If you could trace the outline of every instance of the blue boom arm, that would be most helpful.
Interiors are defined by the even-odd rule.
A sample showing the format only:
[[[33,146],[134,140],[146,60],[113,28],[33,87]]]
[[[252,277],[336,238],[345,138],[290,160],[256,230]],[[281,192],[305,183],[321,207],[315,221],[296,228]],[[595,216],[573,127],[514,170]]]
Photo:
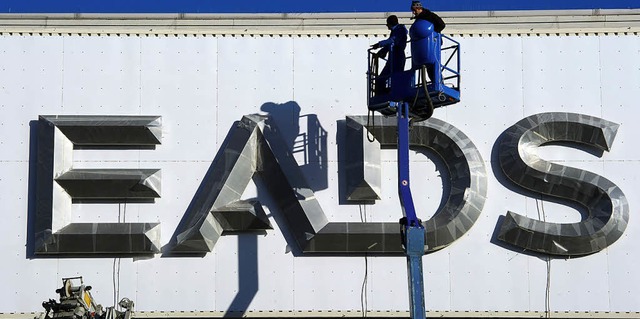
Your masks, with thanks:
[[[404,217],[400,220],[402,240],[407,258],[408,276],[410,300],[411,309],[410,307],[411,318],[426,318],[426,312],[424,304],[424,297],[422,263],[422,257],[424,254],[425,234],[425,230],[421,222],[417,217],[412,197],[410,186],[409,153],[409,123],[410,119],[409,110],[409,105],[406,101],[402,103],[396,103],[397,111],[397,122],[398,144],[397,158],[398,162],[398,191]]]
[[[426,319],[424,296],[422,257],[425,251],[425,228],[417,217],[410,188],[409,135],[410,123],[428,119],[432,114],[434,108],[454,104],[460,101],[459,44],[451,39],[434,31],[432,23],[422,20],[416,20],[410,30],[411,38],[412,66],[410,70],[392,70],[391,75],[379,71],[379,57],[370,50],[368,60],[368,107],[370,111],[376,111],[386,116],[397,116],[397,130],[398,192],[404,218],[400,219],[402,243],[407,259],[411,319]],[[442,47],[443,42],[454,45]],[[442,52],[447,52],[443,63]]]

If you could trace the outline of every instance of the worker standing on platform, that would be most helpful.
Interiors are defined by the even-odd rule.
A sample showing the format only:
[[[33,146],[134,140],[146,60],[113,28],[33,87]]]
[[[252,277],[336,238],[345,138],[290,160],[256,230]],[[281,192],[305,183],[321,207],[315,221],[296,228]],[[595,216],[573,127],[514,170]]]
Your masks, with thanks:
[[[440,34],[446,26],[445,22],[435,13],[423,7],[420,1],[412,1],[411,10],[413,14],[412,19],[421,20],[425,20],[431,22],[434,26],[434,30]]]
[[[444,21],[435,13],[423,7],[420,1],[412,1],[411,10],[413,14],[412,19],[419,20],[424,20],[430,22],[433,26],[433,30],[439,34],[444,29],[446,25]],[[436,78],[435,72],[436,70],[435,65],[431,64],[426,64],[426,69],[429,77],[433,82]],[[414,39],[414,35],[412,32],[412,41],[415,41],[419,39]],[[438,46],[438,52],[439,50],[439,44]]]
[[[390,32],[389,38],[377,43],[372,46],[374,49],[381,48],[375,55],[377,57],[385,58],[390,51],[391,53],[376,82],[376,92],[382,92],[386,87],[386,81],[390,76],[392,72],[400,72],[404,71],[406,57],[405,52],[408,30],[403,24],[400,24],[396,15],[390,15],[386,20],[386,25]]]

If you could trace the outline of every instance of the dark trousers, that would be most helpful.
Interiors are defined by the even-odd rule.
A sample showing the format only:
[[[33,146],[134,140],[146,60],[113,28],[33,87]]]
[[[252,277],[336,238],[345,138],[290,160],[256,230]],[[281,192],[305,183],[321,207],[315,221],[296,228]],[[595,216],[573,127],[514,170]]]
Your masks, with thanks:
[[[400,72],[404,71],[405,61],[405,57],[398,57],[400,58],[392,59],[391,63],[387,62],[376,79],[375,83],[375,87],[374,89],[376,94],[385,94],[390,92],[390,88],[387,87],[387,82],[390,77],[392,72],[390,64],[393,63],[393,72]]]

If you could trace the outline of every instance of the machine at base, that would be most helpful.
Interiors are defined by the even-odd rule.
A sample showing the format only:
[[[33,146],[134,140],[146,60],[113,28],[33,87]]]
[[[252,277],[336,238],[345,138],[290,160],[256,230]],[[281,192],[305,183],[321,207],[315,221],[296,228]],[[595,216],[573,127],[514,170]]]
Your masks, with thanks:
[[[127,298],[123,298],[118,304],[125,311],[119,311],[112,307],[104,308],[95,302],[90,292],[93,287],[84,285],[82,277],[73,277],[69,278],[62,278],[63,286],[55,291],[60,295],[60,302],[53,299],[43,302],[42,305],[46,311],[39,319],[131,319],[134,305],[133,301]]]

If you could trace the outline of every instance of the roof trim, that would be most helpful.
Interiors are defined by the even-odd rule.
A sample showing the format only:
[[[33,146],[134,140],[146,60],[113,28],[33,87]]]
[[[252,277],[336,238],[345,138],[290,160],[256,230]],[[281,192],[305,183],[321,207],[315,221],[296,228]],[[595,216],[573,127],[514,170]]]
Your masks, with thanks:
[[[410,13],[405,12],[387,13],[327,13],[305,14],[0,14],[0,33],[85,33],[164,34],[241,35],[383,35],[388,32],[384,24],[385,18],[391,14],[396,14],[402,23],[411,24]],[[520,34],[565,33],[640,32],[640,9],[621,9],[595,10],[530,11],[439,12],[447,23],[446,34],[493,34],[516,33]]]

